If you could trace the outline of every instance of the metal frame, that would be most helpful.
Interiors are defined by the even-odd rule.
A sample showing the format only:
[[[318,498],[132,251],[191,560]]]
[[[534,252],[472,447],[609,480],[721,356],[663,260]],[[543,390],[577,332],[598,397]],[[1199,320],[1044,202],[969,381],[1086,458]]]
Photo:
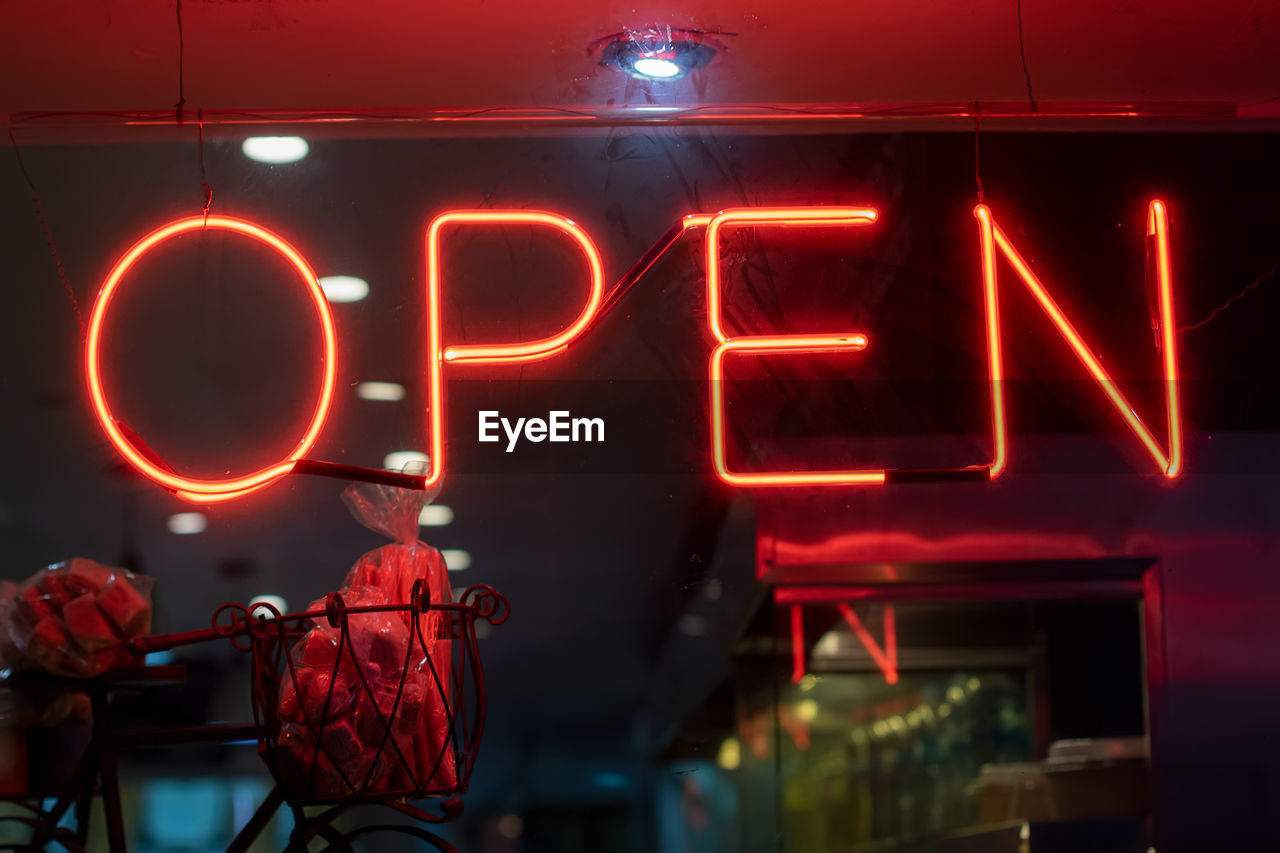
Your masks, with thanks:
[[[126,843],[119,790],[116,753],[119,749],[158,744],[255,740],[277,784],[227,848],[230,853],[246,853],[282,805],[290,807],[296,823],[285,851],[304,853],[317,838],[327,842],[326,850],[349,853],[352,842],[373,833],[395,833],[413,837],[447,853],[458,853],[450,843],[422,826],[443,823],[457,818],[464,808],[457,796],[465,791],[482,736],[485,711],[484,679],[474,627],[479,617],[500,625],[510,613],[506,598],[484,584],[468,588],[456,604],[431,604],[424,581],[418,580],[410,603],[349,608],[337,592],[326,597],[324,609],[281,615],[269,605],[226,604],[215,611],[213,628],[138,638],[129,644],[136,656],[210,640],[229,639],[237,649],[252,653],[253,725],[214,724],[194,727],[116,732],[108,711],[112,692],[184,680],[183,666],[151,666],[112,670],[94,679],[70,679],[34,674],[17,677],[16,685],[26,679],[89,694],[93,709],[92,736],[51,808],[45,809],[42,793],[0,797],[32,813],[3,818],[32,826],[32,839],[22,844],[3,846],[0,850],[37,851],[56,843],[72,853],[84,853],[87,844],[92,798],[100,790],[103,798],[109,851],[125,853]],[[369,786],[369,777],[345,794],[323,794],[282,770],[277,757],[280,726],[278,706],[280,680],[293,670],[291,648],[313,627],[325,622],[341,631],[344,645],[356,656],[348,628],[350,616],[405,613],[414,629],[406,654],[412,658],[415,639],[420,649],[428,648],[421,617],[439,613],[449,629],[449,642],[461,644],[455,661],[451,648],[450,672],[440,674],[427,656],[436,688],[444,698],[454,762],[451,785],[432,785],[444,759],[444,748],[430,773],[420,780],[409,770],[410,788]],[[379,823],[342,831],[332,824],[355,805],[378,805],[414,819],[415,825]],[[379,718],[386,731],[378,752],[385,750],[408,676],[408,658],[388,718]],[[326,748],[320,741],[329,707],[327,697],[316,732],[312,772]],[[439,814],[409,805],[407,799],[436,798],[439,802]],[[76,830],[57,826],[70,808],[75,807]],[[469,686],[473,700],[464,705],[463,692]],[[318,814],[307,815],[307,807],[322,807]],[[358,678],[369,689],[362,670]]]

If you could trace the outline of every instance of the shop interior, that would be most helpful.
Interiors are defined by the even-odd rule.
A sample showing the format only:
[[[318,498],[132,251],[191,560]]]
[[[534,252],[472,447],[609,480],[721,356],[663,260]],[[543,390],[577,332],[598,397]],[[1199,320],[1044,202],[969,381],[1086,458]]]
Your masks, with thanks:
[[[1015,456],[1009,484],[915,483],[834,496],[820,489],[755,495],[715,479],[708,445],[706,312],[701,242],[679,243],[565,357],[483,370],[459,365],[448,377],[449,476],[419,517],[419,537],[444,552],[455,600],[472,584],[489,584],[511,602],[508,621],[476,628],[487,693],[486,725],[460,818],[435,830],[465,850],[1122,851],[1172,850],[1231,806],[1242,838],[1264,832],[1269,772],[1252,744],[1269,698],[1265,656],[1215,671],[1238,645],[1275,639],[1263,603],[1275,583],[1264,569],[1275,487],[1270,329],[1280,289],[1257,288],[1249,305],[1197,330],[1184,356],[1194,472],[1170,489],[1065,350],[1051,348],[1028,299],[1007,331]],[[77,555],[155,578],[153,633],[204,629],[221,603],[266,600],[287,613],[324,601],[362,554],[389,542],[350,516],[340,480],[297,475],[223,504],[188,503],[136,474],[103,437],[86,402],[77,318],[122,250],[159,223],[199,213],[208,181],[215,213],[251,217],[290,237],[325,279],[341,343],[337,394],[315,458],[372,469],[401,469],[424,456],[423,228],[441,209],[537,207],[569,215],[597,240],[611,283],[686,213],[765,204],[875,204],[883,215],[874,233],[730,234],[727,316],[743,329],[810,333],[833,315],[878,337],[865,355],[762,360],[733,365],[734,463],[766,470],[802,456],[808,464],[976,465],[989,455],[972,133],[789,133],[646,127],[529,138],[392,138],[328,129],[309,138],[306,158],[272,166],[246,156],[244,128],[208,126],[198,150],[192,133],[160,129],[138,144],[101,139],[22,145],[23,169],[0,173],[5,231],[20,236],[8,282],[18,309],[0,316],[1,376],[12,415],[0,424],[6,486],[0,513],[7,581]],[[1161,388],[1151,346],[1145,204],[1157,192],[1174,208],[1184,316],[1194,323],[1273,263],[1274,137],[1258,134],[982,133],[985,194],[1114,361],[1142,411],[1159,413]],[[199,477],[252,469],[285,453],[316,394],[312,309],[277,258],[226,235],[192,233],[152,257],[120,292],[104,354],[116,408],[166,463]],[[119,754],[121,805],[130,850],[222,851],[272,790],[253,738],[227,743],[136,743]],[[444,335],[456,342],[523,341],[554,332],[581,293],[582,260],[572,247],[523,225],[470,234],[450,248]],[[115,695],[109,711],[122,727],[182,728],[250,719],[250,657],[223,639],[151,654],[148,666],[182,666],[182,677]],[[475,441],[478,410],[533,416],[560,409],[604,419],[607,439],[597,444],[486,444]],[[1225,725],[1221,701],[1244,722],[1211,738],[1226,774],[1209,777],[1193,759],[1204,732]],[[282,849],[295,823],[285,809],[266,826],[254,850]],[[68,733],[26,747],[56,776]],[[102,801],[94,801],[90,849],[104,849]],[[76,304],[51,271],[49,232]],[[402,840],[368,837],[359,849],[404,849]]]

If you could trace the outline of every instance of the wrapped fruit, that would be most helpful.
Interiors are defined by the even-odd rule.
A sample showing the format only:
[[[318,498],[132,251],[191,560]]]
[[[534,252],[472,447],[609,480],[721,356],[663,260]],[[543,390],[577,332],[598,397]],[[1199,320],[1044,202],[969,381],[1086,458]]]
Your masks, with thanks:
[[[13,670],[36,669],[66,677],[92,677],[129,661],[127,642],[150,631],[152,579],[79,557],[41,570],[0,602],[0,666]]]
[[[291,648],[291,660],[281,684],[278,706],[281,730],[278,738],[290,770],[303,787],[320,796],[338,796],[384,785],[394,768],[403,763],[392,742],[405,745],[406,757],[413,755],[411,744],[416,733],[386,697],[400,692],[401,680],[415,684],[421,677],[404,663],[412,652],[409,632],[399,612],[347,613],[346,618],[347,643],[342,641],[342,630],[321,619]],[[341,590],[345,608],[378,606],[390,603],[386,593],[372,586]],[[313,602],[311,609],[323,609],[324,601]]]
[[[451,740],[451,622],[446,612],[430,611],[416,617],[411,609],[414,587],[421,580],[434,603],[453,602],[445,562],[437,550],[417,539],[418,517],[427,498],[420,492],[359,483],[344,491],[344,499],[361,523],[398,541],[363,555],[348,574],[340,593],[345,609],[345,630],[320,620],[294,645],[278,696],[279,743],[290,769],[305,789],[318,796],[343,796],[364,791],[404,791],[451,788],[457,784]],[[348,612],[356,607],[401,606],[394,610],[368,613]],[[325,601],[317,601],[310,609],[324,610]]]

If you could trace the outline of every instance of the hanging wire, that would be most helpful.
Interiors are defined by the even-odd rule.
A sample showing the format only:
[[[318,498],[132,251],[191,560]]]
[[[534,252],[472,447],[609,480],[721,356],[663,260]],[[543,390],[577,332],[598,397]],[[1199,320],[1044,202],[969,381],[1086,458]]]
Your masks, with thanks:
[[[85,338],[87,331],[81,309],[59,253],[52,230],[45,214],[39,193],[27,168],[14,134],[14,127],[10,125],[8,135],[20,172],[30,192],[32,203],[67,299],[73,308],[81,338]]]
[[[205,162],[203,110],[198,110],[198,155],[204,200],[202,209],[206,227],[212,201],[213,191],[208,181]]]
[[[981,172],[980,145],[981,115],[980,103],[975,101],[974,106],[974,173],[977,191],[977,200],[980,205],[984,202],[984,187]]]
[[[1185,326],[1178,329],[1179,334],[1197,329],[1207,324],[1217,316],[1275,274],[1280,270],[1279,262],[1268,271],[1259,277],[1210,313],[1206,318],[1194,324]]]
[[[183,122],[183,111],[185,103],[184,84],[184,43],[182,21],[182,0],[176,0],[176,13],[179,53],[178,72],[178,91],[179,97],[175,105],[175,118],[177,125],[181,126]]]
[[[1037,103],[1033,93],[1031,80],[1027,64],[1024,39],[1022,12],[1022,5],[1021,0],[1017,0],[1017,17],[1020,57],[1026,85],[1028,99],[1033,113],[1037,112]]]

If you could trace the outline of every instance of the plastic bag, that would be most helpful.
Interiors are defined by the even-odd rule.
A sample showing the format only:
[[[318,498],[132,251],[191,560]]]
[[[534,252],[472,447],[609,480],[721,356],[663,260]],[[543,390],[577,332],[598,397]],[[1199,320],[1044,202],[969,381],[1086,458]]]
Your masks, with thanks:
[[[344,645],[341,630],[321,619],[291,650],[291,666],[281,686],[278,711],[282,722],[279,743],[301,776],[302,787],[320,796],[339,796],[362,791],[453,788],[456,780],[449,708],[452,702],[451,621],[448,614],[433,610],[415,617],[410,610],[346,615],[350,642]],[[346,607],[411,604],[415,582],[423,580],[433,603],[453,603],[444,557],[434,548],[417,540],[418,516],[430,497],[422,492],[360,483],[344,491],[343,498],[359,522],[397,541],[361,556],[348,574],[340,593]],[[310,609],[322,609],[325,601],[317,601]]]
[[[452,590],[444,557],[438,550],[418,539],[419,519],[422,509],[436,494],[360,482],[343,491],[343,499],[356,519],[368,528],[395,540],[393,544],[376,549],[360,557],[346,578],[347,586],[371,586],[386,590],[394,603],[410,603],[415,582],[423,579],[432,604],[453,604]],[[452,665],[451,620],[445,612],[431,611],[418,617],[416,629],[406,613],[406,623],[427,655],[413,662],[414,670],[422,677],[424,697],[419,737],[414,741],[417,763],[423,777],[434,772],[432,787],[452,787],[455,783],[453,753],[449,737],[451,726],[448,708],[453,704],[451,671]]]
[[[97,676],[109,669],[134,663],[127,647],[129,640],[150,632],[152,579],[81,558],[75,558],[43,569],[22,584],[0,604],[0,666],[12,670],[42,670],[54,675],[85,678]]]
[[[405,664],[413,653],[408,629],[398,612],[348,613],[346,619],[349,643],[343,643],[342,631],[321,620],[290,650],[291,664],[282,682],[279,700],[280,731],[278,743],[285,751],[303,789],[326,797],[383,787],[396,768],[411,760],[415,727],[394,701],[403,675],[405,697],[420,692],[421,675]],[[391,604],[385,591],[371,586],[341,589],[344,606],[351,608]],[[313,602],[310,609],[324,609],[325,600]]]

